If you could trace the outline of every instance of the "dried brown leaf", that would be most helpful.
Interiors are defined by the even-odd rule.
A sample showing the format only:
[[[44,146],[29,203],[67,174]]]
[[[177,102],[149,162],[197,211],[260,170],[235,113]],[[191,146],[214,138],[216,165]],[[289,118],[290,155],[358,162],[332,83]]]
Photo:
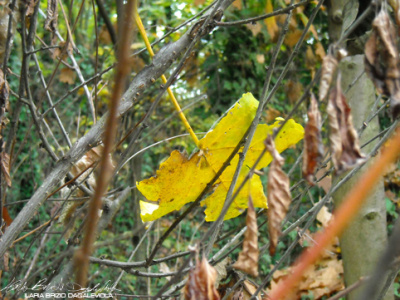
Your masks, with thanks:
[[[26,17],[30,17],[33,14],[35,6],[37,5],[38,1],[36,0],[29,0],[28,2],[27,0],[27,5],[26,14],[25,12]]]
[[[59,81],[65,83],[70,84],[70,85],[74,83],[75,82],[76,74],[72,69],[65,67],[67,68],[63,68],[60,70]]]
[[[219,295],[215,287],[215,282],[217,275],[217,273],[213,267],[209,264],[204,256],[201,262],[197,260],[196,265],[194,269],[190,271],[188,280],[186,284],[184,292],[184,296],[186,300],[216,300],[220,299]]]
[[[231,300],[244,300],[244,297],[243,288],[241,288],[239,289],[234,292],[232,297]]]
[[[0,106],[1,112],[0,110],[0,115],[3,119],[3,116],[5,112],[8,108],[9,104],[9,86],[7,81],[5,80],[3,71],[0,68]]]
[[[254,277],[258,277],[258,261],[259,257],[258,240],[258,229],[256,213],[254,207],[251,197],[249,197],[248,207],[246,221],[247,230],[245,233],[242,250],[239,254],[239,258],[233,266],[233,267],[242,271]]]
[[[230,257],[226,257],[226,258],[215,265],[214,266],[215,271],[216,269],[217,275],[215,282],[215,286],[219,286],[220,281],[226,278],[228,274],[227,269],[227,268],[229,264],[230,266],[232,261]]]
[[[400,27],[399,29],[400,23],[400,1],[398,0],[391,0],[393,1],[389,1],[389,2],[393,9],[395,14],[395,19],[398,27],[399,32],[398,32],[400,36]]]
[[[332,79],[336,71],[338,65],[338,61],[335,57],[331,55],[326,55],[323,59],[320,84],[319,91],[319,100],[321,101],[325,99],[325,98],[328,94]]]
[[[13,220],[10,215],[8,211],[7,207],[3,206],[2,210],[3,218],[4,222],[5,220],[5,225],[6,227],[10,226]]]
[[[315,46],[316,50],[315,48],[315,53],[319,61],[323,61],[324,57],[325,59],[326,54],[325,50],[322,44],[318,41]]]
[[[328,208],[325,206],[324,205],[318,213],[316,217],[316,218],[322,225],[322,226],[326,228],[331,221],[333,216],[331,212],[329,212]]]
[[[400,64],[399,55],[396,44],[396,36],[395,29],[386,11],[382,9],[373,21],[373,31],[365,46],[365,66],[366,72],[370,77],[374,83],[378,91],[383,94],[391,97],[391,105],[393,117],[397,117],[400,112]]]
[[[282,112],[278,111],[280,110],[274,109],[272,106],[265,111],[265,122],[268,123],[272,123],[278,117],[282,116]]]
[[[10,167],[9,162],[10,164],[10,158],[8,154],[4,152],[2,152],[0,158],[1,156],[1,160],[0,162],[1,166],[1,170],[6,182],[9,187],[11,187],[11,182],[10,171]]]
[[[203,5],[205,2],[205,0],[194,0],[194,5],[199,6],[199,5]]]
[[[303,94],[303,88],[302,84],[298,81],[289,80],[285,86],[287,95],[288,98],[290,103],[293,104],[299,99],[299,96]]]
[[[3,259],[4,271],[7,272],[9,271],[9,260],[10,256],[8,251],[6,251],[3,257]]]
[[[348,105],[341,88],[341,77],[339,73],[336,85],[331,91],[327,108],[327,111],[329,120],[330,132],[329,137],[333,163],[336,171],[339,173],[349,169],[364,161],[364,156],[361,152],[359,145],[357,132],[354,129],[352,120],[351,109]]]
[[[277,22],[277,18],[275,16],[268,18],[264,19],[264,22],[266,26],[272,42],[276,42],[279,34],[279,28]],[[268,13],[272,13],[273,11],[273,7],[272,0],[267,0],[266,3],[265,12]]]
[[[297,43],[302,35],[303,31],[297,28],[295,28],[287,33],[284,40],[284,44],[291,48],[293,48]]]
[[[249,23],[251,24],[246,24],[245,26],[252,32],[253,36],[257,36],[261,31],[262,27],[262,25],[258,22],[254,24]]]
[[[236,0],[232,3],[232,7],[233,7],[238,10],[241,10],[242,8],[242,0]]]
[[[103,145],[100,145],[91,149],[77,162],[72,166],[71,171],[72,175],[75,176],[81,175],[75,180],[79,183],[81,183],[86,180],[86,181],[92,188],[96,188],[96,180],[93,174],[93,168],[95,167],[95,163],[99,161],[104,147]],[[60,214],[59,222],[65,225],[67,225],[71,219],[77,208],[84,203],[84,200],[80,201],[74,201],[68,202],[64,205]],[[70,227],[70,230],[64,235],[64,239],[68,240],[70,234],[72,233],[73,227]],[[61,190],[61,194],[66,196],[71,191],[67,188]],[[80,197],[84,195],[81,190],[76,191],[76,196]],[[112,160],[110,155],[111,164],[112,164]]]
[[[306,68],[310,70],[314,70],[316,66],[316,57],[313,50],[311,46],[307,46],[307,49],[305,53],[305,62]]]
[[[303,164],[303,177],[312,185],[314,185],[314,174],[316,170],[318,164],[323,154],[322,144],[321,137],[321,116],[318,108],[318,104],[316,99],[312,93],[310,107],[308,113],[308,117],[309,119],[306,127],[305,128],[304,145]]]
[[[265,62],[265,58],[264,54],[257,54],[256,57],[257,62],[261,64],[264,64]]]
[[[79,177],[81,179],[85,179],[91,172],[95,163],[100,160],[101,155],[103,150],[103,145],[98,146],[91,149],[79,160],[75,164],[71,169],[71,173],[75,176],[76,176],[81,173],[82,173]],[[93,176],[88,178],[88,182],[94,189],[95,185],[95,180]],[[84,173],[81,172],[85,171]]]
[[[256,286],[255,284],[248,280],[245,280],[243,283],[243,289],[244,287],[243,294],[243,299],[246,300],[254,299],[253,296],[258,288],[260,286]],[[256,299],[260,299],[260,297],[258,296],[254,298]],[[263,290],[260,292],[265,294],[265,291]]]
[[[56,29],[57,31],[58,17],[58,7],[57,0],[48,0],[47,3],[47,12],[46,19],[44,24],[44,28],[49,31],[55,33]]]
[[[63,41],[59,43],[59,48],[56,48],[53,53],[52,56],[53,59],[64,59],[68,57],[68,52],[72,52],[73,50],[73,48],[72,43]]]
[[[270,252],[272,256],[275,252],[278,240],[281,233],[281,223],[287,213],[291,200],[289,177],[283,172],[282,167],[284,160],[282,156],[277,151],[273,140],[270,135],[266,140],[265,144],[266,148],[271,154],[273,158],[269,171],[267,190],[269,207],[267,213],[269,226],[270,244]]]

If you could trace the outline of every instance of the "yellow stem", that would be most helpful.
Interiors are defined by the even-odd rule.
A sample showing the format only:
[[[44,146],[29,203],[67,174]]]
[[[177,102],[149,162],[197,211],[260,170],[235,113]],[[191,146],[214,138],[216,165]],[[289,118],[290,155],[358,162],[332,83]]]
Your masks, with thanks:
[[[169,88],[168,86],[167,91],[170,97],[172,104],[174,105],[175,109],[178,113],[178,114],[186,129],[192,138],[196,146],[200,148],[198,139],[181,109],[181,108],[174,95],[170,87]],[[155,55],[152,48],[147,36],[145,29],[143,25],[140,17],[138,13],[137,7],[135,7],[134,15],[137,26],[141,35],[144,40],[147,49],[152,59]],[[167,78],[163,75],[161,75],[161,78],[164,84],[167,82]]]

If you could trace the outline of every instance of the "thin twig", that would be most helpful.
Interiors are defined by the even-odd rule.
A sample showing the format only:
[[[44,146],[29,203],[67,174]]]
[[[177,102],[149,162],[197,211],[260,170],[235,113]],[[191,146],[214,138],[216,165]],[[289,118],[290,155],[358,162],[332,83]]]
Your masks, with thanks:
[[[20,241],[26,238],[39,230],[48,225],[54,220],[52,219],[44,223],[33,230],[29,232],[23,236],[15,240],[12,245],[13,246]],[[55,220],[56,220],[60,217],[58,216],[57,216],[53,219]]]
[[[216,25],[219,26],[223,27],[230,26],[234,26],[246,24],[253,23],[257,21],[272,17],[277,15],[286,14],[290,12],[300,6],[307,5],[310,1],[311,0],[306,0],[298,3],[292,4],[284,8],[276,10],[271,13],[264,14],[259,16],[242,20],[237,21],[225,22],[216,22]]]
[[[136,0],[130,0],[127,4],[127,10],[125,14],[125,19],[126,25],[123,30],[121,43],[119,46],[119,52],[115,78],[115,86],[110,103],[109,114],[107,121],[107,129],[104,138],[104,146],[102,155],[100,161],[100,174],[97,179],[97,183],[94,196],[89,205],[88,216],[88,221],[86,225],[85,235],[83,240],[81,249],[75,253],[75,266],[78,266],[76,279],[79,286],[86,287],[87,276],[89,261],[89,256],[92,251],[92,247],[95,237],[95,230],[97,226],[98,212],[101,206],[101,200],[106,190],[111,178],[112,171],[112,167],[109,156],[113,147],[115,137],[117,122],[117,114],[119,103],[123,90],[126,76],[128,75],[130,69],[129,60],[129,54],[130,40],[133,25],[132,15]]]

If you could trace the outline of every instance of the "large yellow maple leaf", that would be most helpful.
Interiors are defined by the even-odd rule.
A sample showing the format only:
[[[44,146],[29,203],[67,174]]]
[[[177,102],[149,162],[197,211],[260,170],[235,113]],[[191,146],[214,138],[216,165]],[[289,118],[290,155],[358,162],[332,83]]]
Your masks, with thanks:
[[[161,164],[155,176],[137,183],[137,187],[149,202],[140,201],[141,217],[144,222],[155,220],[173,211],[181,209],[185,204],[195,201],[206,186],[220,169],[246,132],[255,116],[258,105],[258,102],[251,93],[245,93],[217,124],[200,142],[201,151],[197,151],[188,158],[185,154],[175,150],[166,161]],[[221,211],[239,159],[238,153],[214,185],[212,194],[203,200],[201,204],[206,206],[206,221],[216,221]],[[249,194],[251,194],[255,207],[267,208],[267,201],[259,175],[253,175],[235,199],[225,216],[225,220],[239,216],[247,207]],[[268,134],[272,134],[274,128],[279,127],[282,119],[278,119],[273,125],[262,124],[258,125],[245,159],[244,164],[240,173],[237,186],[243,181],[249,170],[265,147],[264,142]],[[290,146],[295,144],[303,138],[304,130],[301,125],[290,119],[285,125],[275,140],[277,150],[281,152]],[[267,153],[256,167],[261,168],[266,167],[273,158]]]

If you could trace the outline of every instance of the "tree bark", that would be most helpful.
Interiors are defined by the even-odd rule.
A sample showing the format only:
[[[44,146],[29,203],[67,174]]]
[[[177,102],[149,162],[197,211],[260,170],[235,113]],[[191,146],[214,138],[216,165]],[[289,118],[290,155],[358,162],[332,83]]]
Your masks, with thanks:
[[[383,182],[381,181],[373,191],[356,217],[340,238],[340,242],[344,268],[345,285],[348,286],[358,281],[361,277],[366,276],[372,271],[380,255],[384,250],[387,244],[387,236],[386,211]],[[346,95],[348,102],[352,109],[353,122],[356,130],[361,128],[372,112],[373,105],[376,99],[374,86],[364,73],[348,91]],[[352,83],[364,71],[364,55],[356,55],[345,58],[340,64],[340,68],[342,75],[342,87],[345,92]],[[341,187],[334,195],[335,206],[339,206],[343,198],[366,169],[370,166],[371,160],[350,180]],[[374,118],[371,122],[368,123],[360,138],[360,145],[368,141],[379,133],[379,126],[378,119]],[[357,289],[348,295],[347,299],[356,299],[362,289]],[[364,153],[368,153],[374,146],[377,140],[362,149]],[[393,292],[387,292],[386,300],[393,299]],[[334,180],[341,180],[337,176]]]

